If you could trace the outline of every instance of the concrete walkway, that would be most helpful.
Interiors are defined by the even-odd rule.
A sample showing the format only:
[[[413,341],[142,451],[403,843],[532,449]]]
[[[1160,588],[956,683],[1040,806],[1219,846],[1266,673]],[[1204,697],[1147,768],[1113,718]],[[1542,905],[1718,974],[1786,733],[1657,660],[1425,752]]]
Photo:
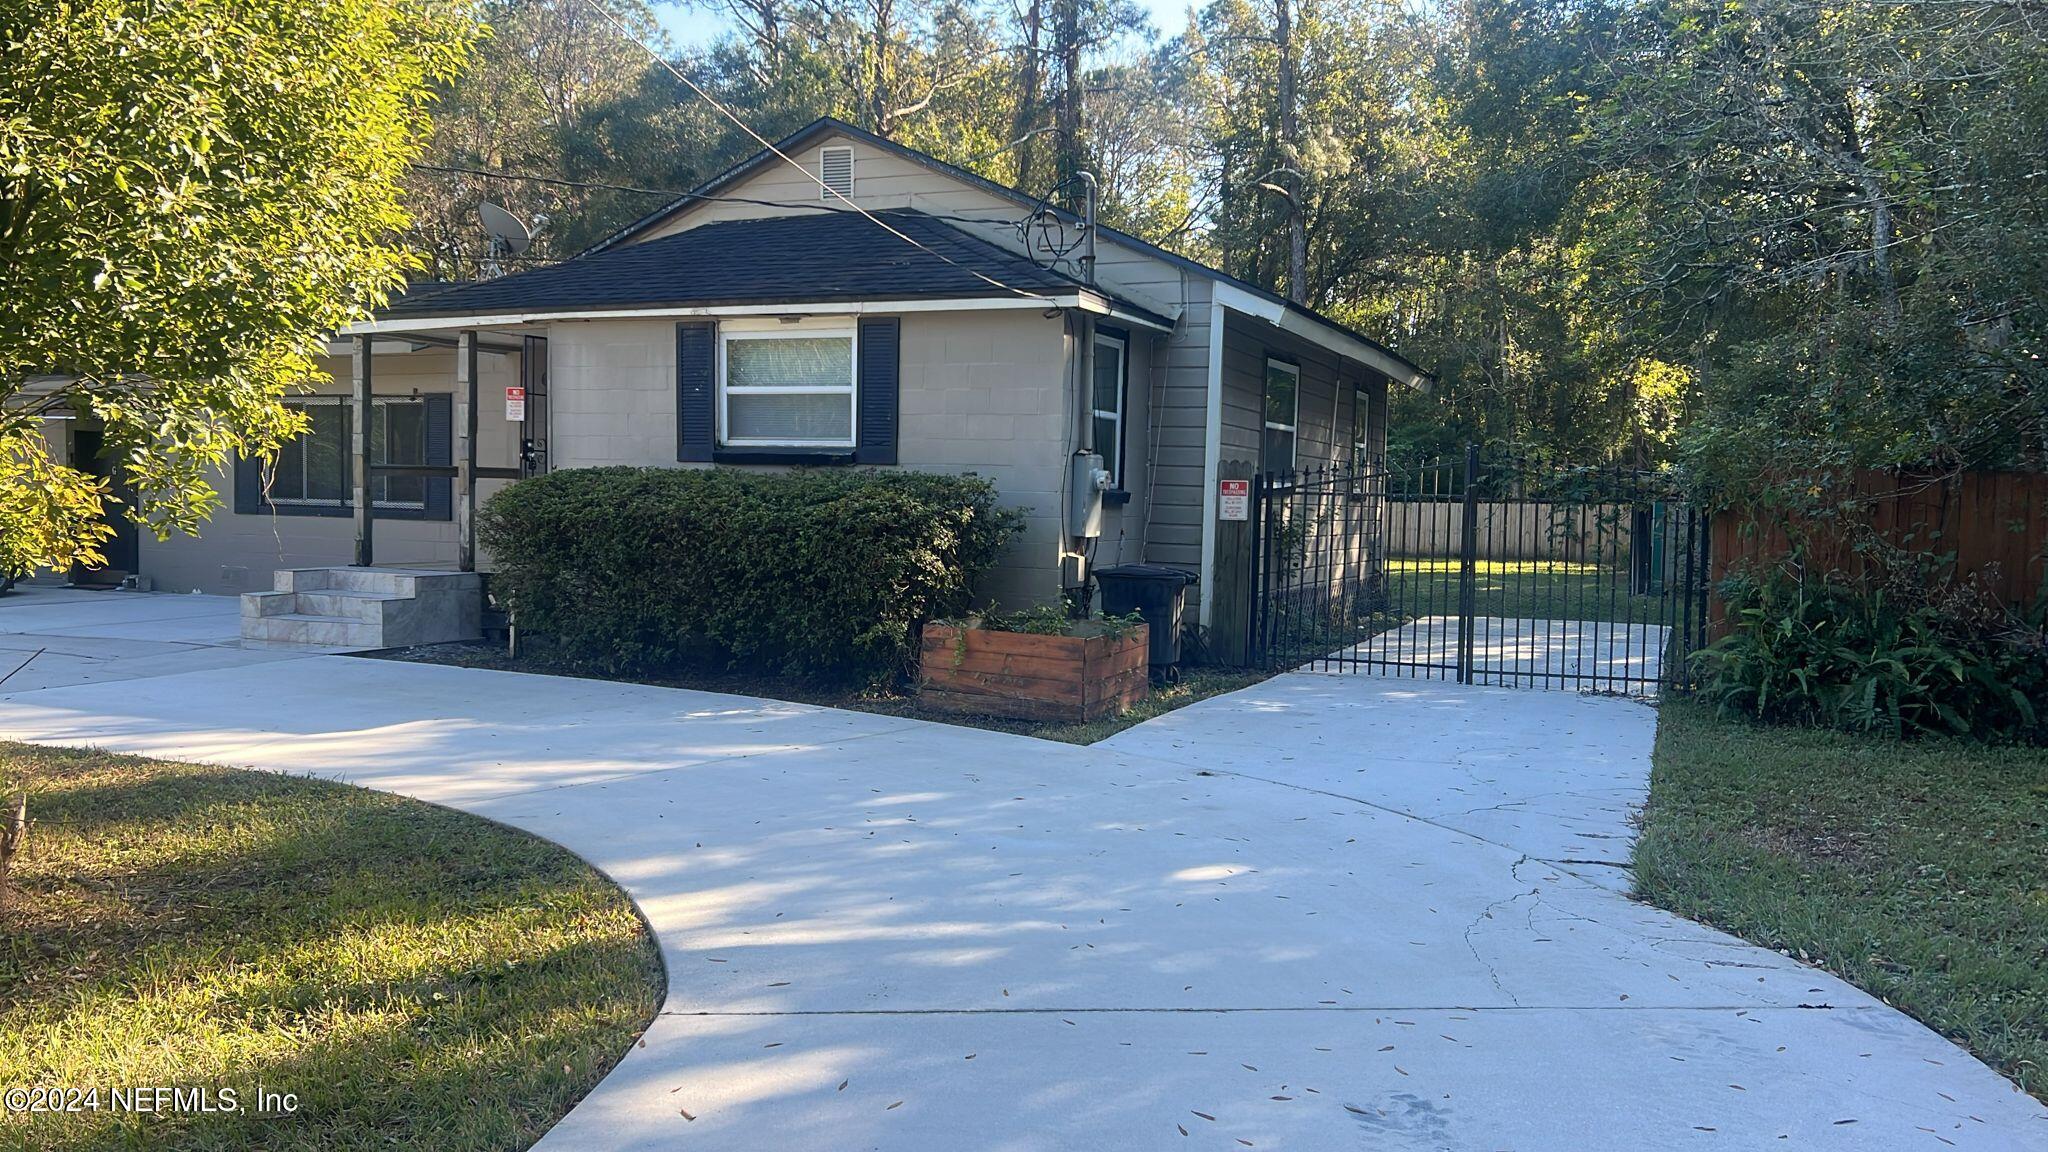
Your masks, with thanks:
[[[1656,696],[1670,629],[1664,625],[1478,616],[1474,622],[1473,662],[1475,684],[1514,687],[1559,688],[1638,696]],[[1410,678],[1456,680],[1461,623],[1455,614],[1423,616],[1336,653],[1329,666],[1352,665],[1361,673]]]
[[[1626,809],[1643,791],[1654,713],[1629,701],[1354,677],[1291,675],[1171,714],[1087,750],[962,728],[721,695],[340,657],[316,657],[17,693],[0,701],[0,736],[334,776],[470,810],[559,841],[614,876],[639,902],[658,936],[671,981],[665,1010],[620,1066],[538,1146],[546,1152],[612,1149],[1402,1149],[1901,1148],[2048,1149],[2048,1109],[1924,1028],[1826,975],[1627,900],[1615,890],[1628,836]]]
[[[268,663],[332,653],[343,649],[273,644],[242,640],[240,605],[237,597],[105,591],[26,585],[0,596],[0,696],[71,684],[106,683],[192,671]]]

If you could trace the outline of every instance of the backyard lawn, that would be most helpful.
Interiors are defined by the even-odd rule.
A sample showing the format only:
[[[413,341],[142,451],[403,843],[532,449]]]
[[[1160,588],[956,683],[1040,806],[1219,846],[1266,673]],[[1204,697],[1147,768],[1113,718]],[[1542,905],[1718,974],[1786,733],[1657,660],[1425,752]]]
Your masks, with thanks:
[[[1602,621],[1621,623],[1667,623],[1683,621],[1683,605],[1670,604],[1666,597],[1629,594],[1628,572],[1613,565],[1552,561],[1476,561],[1474,586],[1476,615],[1506,618]],[[1456,560],[1397,559],[1389,560],[1389,598],[1402,617],[1458,614],[1460,594],[1460,563]]]
[[[1825,967],[1946,1034],[2038,1096],[2048,1096],[2048,749],[1998,748],[1944,740],[1903,743],[1830,731],[1767,727],[1723,719],[1698,702],[1668,701],[1661,708],[1650,796],[1635,860],[1639,893],[1651,902]]]
[[[0,782],[27,787],[33,824],[15,868],[12,908],[0,914],[0,1086],[124,1090],[160,1086],[236,1090],[240,1112],[119,1116],[106,1109],[59,1115],[0,1112],[0,1147],[69,1150],[120,1148],[250,1150],[431,1148],[438,1150],[524,1149],[597,1083],[652,1019],[663,984],[659,958],[644,924],[620,890],[566,851],[520,832],[428,804],[316,780],[78,751],[0,745]],[[291,1115],[255,1115],[258,1088],[297,1095]]]

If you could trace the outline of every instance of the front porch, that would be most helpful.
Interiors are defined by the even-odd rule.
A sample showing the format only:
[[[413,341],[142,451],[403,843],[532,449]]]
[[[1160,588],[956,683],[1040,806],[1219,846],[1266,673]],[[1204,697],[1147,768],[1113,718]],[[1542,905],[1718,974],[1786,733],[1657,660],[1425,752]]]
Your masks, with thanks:
[[[483,610],[475,525],[478,502],[498,488],[544,469],[547,456],[547,339],[537,331],[474,330],[357,334],[333,345],[334,390],[289,402],[307,409],[311,428],[269,470],[247,461],[237,467],[235,508],[273,574],[259,577],[255,562],[220,566],[220,584],[242,592],[241,636],[252,641],[372,648],[443,642],[477,637]]]

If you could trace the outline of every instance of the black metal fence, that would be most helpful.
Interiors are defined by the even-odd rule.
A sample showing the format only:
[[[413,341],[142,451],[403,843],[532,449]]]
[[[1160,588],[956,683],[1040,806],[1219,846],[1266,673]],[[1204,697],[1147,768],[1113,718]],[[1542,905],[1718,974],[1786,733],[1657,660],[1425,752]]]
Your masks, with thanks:
[[[1708,576],[1706,519],[1664,473],[1615,466],[1581,467],[1509,458],[1484,463],[1475,448],[1461,461],[1397,462],[1375,457],[1340,466],[1261,476],[1254,481],[1248,650],[1262,666],[1365,671],[1475,683],[1641,694],[1688,685],[1690,654],[1705,642]]]

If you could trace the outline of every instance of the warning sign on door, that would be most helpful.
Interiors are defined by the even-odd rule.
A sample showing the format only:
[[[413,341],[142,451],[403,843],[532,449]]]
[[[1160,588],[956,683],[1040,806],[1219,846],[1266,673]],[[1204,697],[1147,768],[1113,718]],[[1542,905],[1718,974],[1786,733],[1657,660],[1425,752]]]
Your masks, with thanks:
[[[526,388],[517,386],[509,386],[505,389],[506,399],[506,420],[516,422],[523,422],[526,417]]]
[[[1218,516],[1221,521],[1249,521],[1250,481],[1225,479],[1218,482]]]

